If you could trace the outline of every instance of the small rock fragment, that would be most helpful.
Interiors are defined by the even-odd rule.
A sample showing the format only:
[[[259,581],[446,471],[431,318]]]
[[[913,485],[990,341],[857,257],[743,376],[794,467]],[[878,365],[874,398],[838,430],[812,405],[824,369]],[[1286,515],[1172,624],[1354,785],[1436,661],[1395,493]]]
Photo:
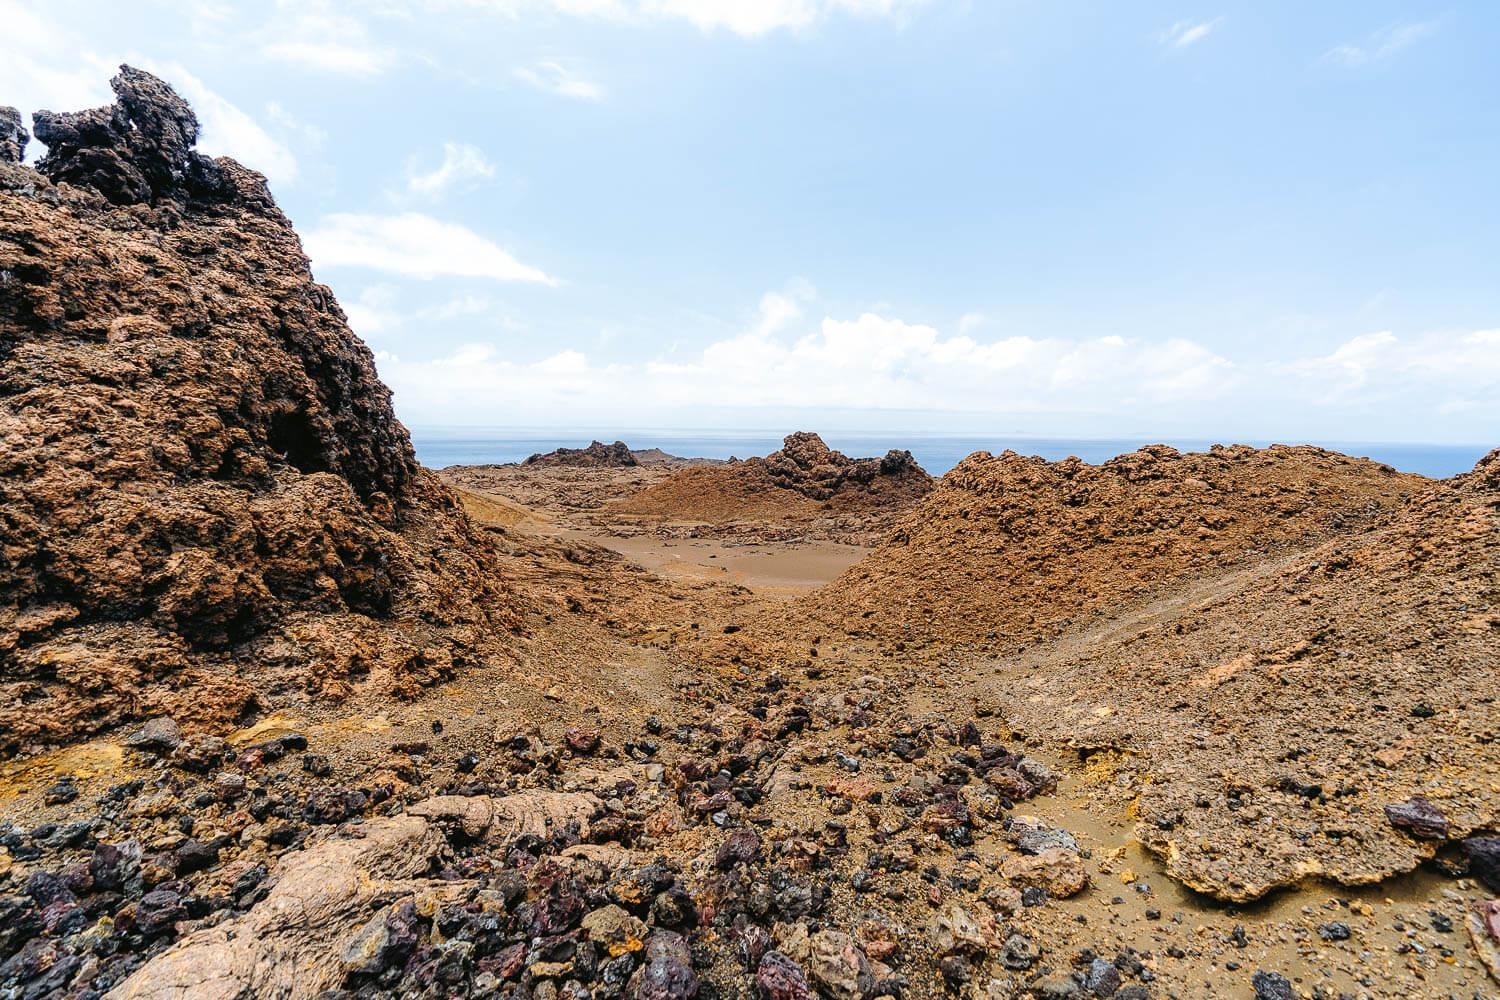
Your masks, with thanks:
[[[1255,1000],[1296,1000],[1290,981],[1280,974],[1257,971],[1252,978]]]
[[[778,951],[767,951],[761,959],[756,973],[755,984],[763,1000],[812,1000],[813,992],[804,972],[792,959]]]
[[[151,720],[125,740],[126,747],[162,754],[170,752],[183,742],[183,735],[180,728],[173,719],[165,717],[159,717]]]
[[[1439,840],[1448,838],[1449,825],[1446,817],[1423,795],[1414,795],[1403,803],[1386,805],[1384,811],[1390,823],[1418,838]]]
[[[1049,848],[1034,856],[1017,856],[1006,859],[1001,870],[1002,877],[1013,884],[1041,889],[1054,898],[1065,898],[1083,890],[1088,884],[1089,878],[1082,861],[1076,853],[1060,848]]]

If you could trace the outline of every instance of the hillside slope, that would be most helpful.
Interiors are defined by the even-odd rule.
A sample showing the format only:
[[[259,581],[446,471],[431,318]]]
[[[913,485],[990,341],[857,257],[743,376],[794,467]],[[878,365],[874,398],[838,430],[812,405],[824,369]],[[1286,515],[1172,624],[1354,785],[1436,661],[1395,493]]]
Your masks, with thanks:
[[[995,706],[1016,730],[1075,749],[1109,783],[1096,791],[1099,810],[1136,817],[1138,836],[1183,884],[1239,902],[1314,875],[1359,885],[1412,869],[1450,842],[1500,824],[1494,791],[1500,784],[1500,450],[1454,481],[1436,482],[1313,448],[1225,448],[1200,456],[1153,448],[1098,466],[979,454],[965,461],[886,543],[805,605],[820,621],[895,639],[897,650],[918,650],[953,687],[952,697]],[[1441,833],[1409,825],[1412,796],[1423,796],[1440,817]]]
[[[873,553],[809,602],[809,610],[828,619],[893,634],[908,626],[949,640],[993,638],[1003,646],[1022,645],[1057,633],[1074,618],[1137,597],[1174,580],[1256,560],[1286,544],[1304,544],[1372,520],[1394,507],[1403,492],[1421,488],[1429,481],[1376,463],[1310,447],[1218,447],[1204,454],[1182,454],[1158,444],[1093,467],[1076,459],[1053,462],[1012,454],[975,453],[954,468]]]

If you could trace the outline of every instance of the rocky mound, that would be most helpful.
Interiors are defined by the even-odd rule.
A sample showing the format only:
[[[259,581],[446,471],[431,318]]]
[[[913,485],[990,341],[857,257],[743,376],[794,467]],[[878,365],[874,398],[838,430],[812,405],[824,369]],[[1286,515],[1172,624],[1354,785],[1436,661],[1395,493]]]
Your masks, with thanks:
[[[798,432],[785,437],[782,449],[765,456],[713,467],[691,467],[615,506],[618,512],[720,523],[745,518],[807,519],[824,510],[841,512],[904,509],[932,489],[933,480],[916,464],[909,451],[892,450],[883,458],[851,458],[829,448],[816,433]]]
[[[523,465],[537,467],[571,467],[594,468],[635,467],[640,463],[629,447],[620,441],[607,445],[595,440],[585,449],[559,448],[551,452],[534,454],[524,460]]]
[[[1311,447],[1216,447],[1208,453],[1185,455],[1158,444],[1093,467],[1076,459],[1053,462],[1014,454],[975,453],[948,473],[935,491],[872,554],[808,602],[822,616],[879,631],[917,628],[924,634],[956,639],[990,639],[1015,646],[1056,634],[1078,616],[1113,607],[1169,581],[1263,557],[1269,549],[1290,543],[1306,544],[1373,519],[1394,507],[1402,493],[1428,485],[1424,477],[1400,474],[1383,465]]]
[[[1500,824],[1492,790],[1500,780],[1500,709],[1494,698],[1500,618],[1500,452],[1491,453],[1472,473],[1441,484],[1314,448],[1223,448],[1195,456],[1156,447],[1097,466],[981,454],[964,461],[883,546],[809,603],[823,617],[901,636],[904,657],[936,638],[965,644],[939,659],[974,655],[974,669],[957,677],[968,695],[1003,707],[1011,726],[1074,748],[1104,777],[1099,808],[1138,818],[1137,838],[1163,858],[1169,874],[1195,889],[1240,902],[1313,876],[1364,885],[1413,868],[1447,845]]]
[[[410,692],[465,662],[487,659],[513,621],[512,601],[499,590],[496,556],[470,525],[451,492],[418,465],[367,348],[353,335],[328,288],[314,283],[298,239],[256,172],[193,151],[198,125],[192,111],[163,81],[123,66],[112,106],[72,114],[36,113],[35,132],[50,148],[35,171],[18,164],[27,137],[8,108],[0,120],[0,535],[0,750],[74,739],[134,717],[166,713],[188,722],[223,723],[257,703],[307,695],[342,696],[363,676],[385,691]]]
[[[1500,493],[1493,474],[1500,460],[1496,451],[1469,475],[1411,492],[1375,522],[1155,603],[1080,640],[1065,639],[1047,655],[1048,671],[1018,663],[1020,702],[1052,705],[1044,726],[1081,748],[1109,748],[1138,798],[1139,838],[1163,857],[1171,874],[1191,886],[1230,899],[1247,899],[1316,874],[1357,885],[1409,870],[1447,845],[1500,824],[1494,789],[1500,781],[1500,708],[1494,697],[1500,660]]]

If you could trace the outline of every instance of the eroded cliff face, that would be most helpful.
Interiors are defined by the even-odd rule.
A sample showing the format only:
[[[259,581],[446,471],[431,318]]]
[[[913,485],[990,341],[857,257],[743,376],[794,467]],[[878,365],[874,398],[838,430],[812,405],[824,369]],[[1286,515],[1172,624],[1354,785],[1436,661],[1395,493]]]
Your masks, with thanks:
[[[495,553],[442,484],[419,466],[366,346],[354,336],[328,288],[314,282],[297,237],[257,174],[228,159],[210,159],[193,150],[198,124],[186,103],[152,75],[125,66],[115,79],[116,105],[72,114],[36,113],[35,132],[50,148],[34,170],[18,165],[27,140],[17,116],[0,108],[0,695],[0,752],[73,739],[136,717],[165,713],[205,723],[227,723],[258,703],[347,695],[361,681],[402,695],[496,653],[516,620],[514,598],[501,587]]]

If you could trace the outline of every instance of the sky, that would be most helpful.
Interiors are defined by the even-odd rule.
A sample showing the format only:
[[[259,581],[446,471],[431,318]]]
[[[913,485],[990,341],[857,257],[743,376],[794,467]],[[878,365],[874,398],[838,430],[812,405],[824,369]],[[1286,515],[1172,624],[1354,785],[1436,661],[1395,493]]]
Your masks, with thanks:
[[[407,426],[757,428],[1253,439],[1500,443],[1500,3],[971,0],[324,0],[284,2],[0,0],[0,104],[68,111],[110,102],[108,79],[122,61],[157,72],[192,102],[204,126],[199,148],[260,170],[379,366]]]

